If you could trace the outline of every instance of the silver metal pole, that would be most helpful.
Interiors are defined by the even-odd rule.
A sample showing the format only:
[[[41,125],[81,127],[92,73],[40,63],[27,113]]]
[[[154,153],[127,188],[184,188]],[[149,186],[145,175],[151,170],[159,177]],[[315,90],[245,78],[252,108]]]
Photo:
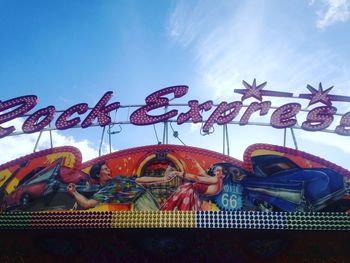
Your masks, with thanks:
[[[164,121],[163,137],[163,144],[168,144],[168,122],[166,121]],[[166,105],[165,109],[165,113],[167,112],[167,108],[168,108]]]
[[[101,150],[104,136],[105,128],[105,127],[104,125],[102,132],[100,143],[99,148],[99,156],[101,156]]]
[[[36,152],[37,147],[40,140],[41,136],[43,132],[43,130],[41,130],[38,137],[34,147],[33,152]]]
[[[230,152],[229,139],[228,127],[225,123],[226,131],[226,139],[227,145],[226,143],[227,149],[227,155],[230,155]]]
[[[223,142],[222,140],[223,146],[223,154],[225,154],[225,134],[226,136],[225,129],[225,125],[223,125]]]
[[[293,128],[290,128],[293,139],[294,145],[295,145],[295,149],[298,150],[298,147],[296,137],[294,133],[294,132]]]
[[[52,149],[53,147],[52,133],[52,130],[51,129],[49,130],[50,140],[50,145]],[[52,128],[51,127],[51,123],[49,123],[49,128]]]
[[[109,139],[109,153],[113,152],[112,151],[111,142],[112,144],[111,140],[112,142],[111,137],[111,125],[109,125],[109,133],[108,131]]]

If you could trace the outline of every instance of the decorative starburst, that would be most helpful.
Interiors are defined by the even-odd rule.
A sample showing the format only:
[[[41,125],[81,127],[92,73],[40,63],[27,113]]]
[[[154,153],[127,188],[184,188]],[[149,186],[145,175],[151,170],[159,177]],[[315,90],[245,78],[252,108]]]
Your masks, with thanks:
[[[262,89],[266,86],[267,82],[265,82],[257,86],[256,83],[256,79],[254,79],[252,85],[248,84],[247,82],[243,80],[242,82],[245,87],[245,89],[235,89],[234,92],[238,93],[243,95],[241,99],[243,101],[248,98],[252,97],[260,101],[262,101],[262,96],[266,96],[287,97],[292,97],[293,93],[283,92],[264,90]]]
[[[329,93],[333,88],[334,86],[331,87],[325,90],[324,91],[321,83],[319,83],[318,91],[313,87],[311,85],[307,85],[307,89],[312,93],[310,94],[300,94],[299,97],[309,99],[310,101],[308,106],[315,104],[319,102],[324,104],[327,106],[331,106],[332,104],[332,95],[329,95]]]
[[[243,80],[242,82],[245,87],[245,89],[237,89],[233,91],[237,93],[243,94],[242,98],[241,99],[242,101],[251,97],[253,97],[260,101],[262,101],[262,94],[261,90],[266,86],[267,82],[265,82],[257,86],[256,85],[256,79],[254,79],[252,85],[249,85],[247,82]]]

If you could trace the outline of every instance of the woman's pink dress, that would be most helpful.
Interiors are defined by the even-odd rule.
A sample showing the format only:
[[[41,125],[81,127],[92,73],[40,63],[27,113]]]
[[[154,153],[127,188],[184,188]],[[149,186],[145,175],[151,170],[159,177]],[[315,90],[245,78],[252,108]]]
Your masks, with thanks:
[[[170,211],[177,211],[175,210],[184,211],[196,211],[200,210],[201,204],[200,195],[205,193],[207,190],[209,185],[198,183],[194,183],[188,182],[178,187],[178,188],[169,198],[166,202],[161,208],[161,210]]]

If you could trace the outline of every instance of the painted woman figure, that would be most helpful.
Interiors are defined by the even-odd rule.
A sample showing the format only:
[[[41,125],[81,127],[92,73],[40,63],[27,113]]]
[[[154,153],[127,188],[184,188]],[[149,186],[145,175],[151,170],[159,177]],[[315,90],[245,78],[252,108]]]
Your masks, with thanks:
[[[201,204],[200,196],[213,196],[217,194],[222,190],[223,184],[223,179],[227,172],[222,165],[218,164],[213,164],[209,170],[213,172],[208,173],[201,167],[197,161],[191,158],[194,163],[199,171],[199,175],[176,171],[171,173],[189,181],[178,187],[178,188],[169,198],[165,204],[160,209],[169,211],[178,210],[183,211],[200,210]]]

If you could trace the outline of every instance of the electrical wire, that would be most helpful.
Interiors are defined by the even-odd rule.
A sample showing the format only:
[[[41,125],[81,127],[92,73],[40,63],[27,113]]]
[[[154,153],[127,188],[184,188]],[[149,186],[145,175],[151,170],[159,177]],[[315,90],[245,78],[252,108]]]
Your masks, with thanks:
[[[115,124],[111,124],[110,126],[109,124],[109,127],[107,131],[107,133],[113,135],[113,134],[117,134],[122,132],[122,127],[119,123],[118,126],[119,124],[119,130],[111,131],[111,130]]]
[[[202,136],[209,135],[215,132],[215,129],[213,125],[208,132],[203,132],[203,129],[204,123],[202,123],[200,131],[200,133]]]
[[[169,123],[171,128],[173,132],[173,136],[179,140],[185,147],[187,145],[179,138],[179,134],[178,131],[175,131],[172,126],[171,122]]]

